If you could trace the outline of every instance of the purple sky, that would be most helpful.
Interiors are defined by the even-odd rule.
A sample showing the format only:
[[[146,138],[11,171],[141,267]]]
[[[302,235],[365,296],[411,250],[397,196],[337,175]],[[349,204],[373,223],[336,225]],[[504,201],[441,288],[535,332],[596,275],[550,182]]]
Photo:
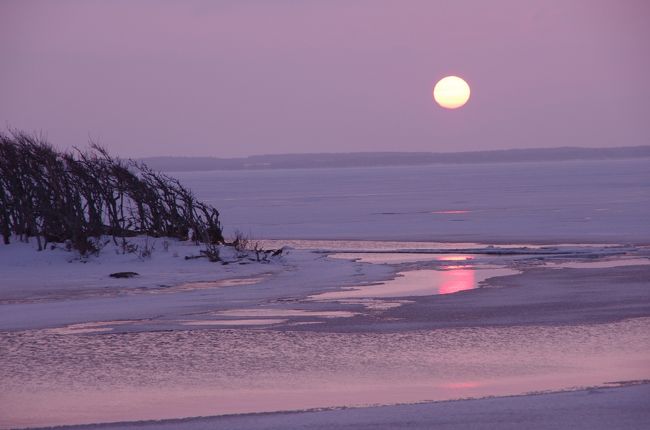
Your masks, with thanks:
[[[58,147],[85,146],[90,137],[122,156],[175,155],[237,156],[264,153],[380,151],[450,151],[559,146],[624,146],[650,143],[650,2],[629,0],[459,1],[354,0],[94,1],[0,1],[0,125],[42,132]],[[433,103],[431,93],[435,81],[449,73],[465,77],[473,91],[467,106],[450,112]]]

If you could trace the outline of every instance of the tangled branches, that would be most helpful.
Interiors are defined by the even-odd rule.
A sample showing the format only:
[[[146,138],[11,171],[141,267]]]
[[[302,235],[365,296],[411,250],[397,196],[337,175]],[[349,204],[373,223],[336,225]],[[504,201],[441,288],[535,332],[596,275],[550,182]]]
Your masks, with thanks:
[[[110,234],[117,245],[119,238],[126,244],[126,238],[140,234],[156,237],[171,237],[218,245],[224,241],[218,211],[211,206],[196,200],[192,192],[181,185],[178,180],[150,169],[144,164],[112,157],[101,146],[91,145],[91,151],[59,152],[42,139],[19,132],[0,133],[0,235],[6,245],[14,235],[24,241],[36,236],[39,250],[44,249],[48,242],[67,242],[82,254],[97,251],[93,239]]]

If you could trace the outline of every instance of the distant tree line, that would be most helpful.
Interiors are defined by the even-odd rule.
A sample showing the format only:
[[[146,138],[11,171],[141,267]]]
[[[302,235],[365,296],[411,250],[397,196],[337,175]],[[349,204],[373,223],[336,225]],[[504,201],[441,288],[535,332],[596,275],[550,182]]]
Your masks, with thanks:
[[[25,241],[35,237],[40,251],[50,243],[67,243],[82,254],[97,251],[97,238],[105,235],[112,236],[114,242],[126,243],[126,238],[141,234],[156,237],[169,237],[181,239],[190,239],[209,244],[224,243],[218,210],[197,200],[191,191],[181,185],[178,180],[150,169],[145,164],[113,157],[102,147],[92,144],[89,151],[60,152],[41,138],[20,132],[12,131],[5,133],[0,132],[0,234],[5,244],[9,244],[13,236]]]

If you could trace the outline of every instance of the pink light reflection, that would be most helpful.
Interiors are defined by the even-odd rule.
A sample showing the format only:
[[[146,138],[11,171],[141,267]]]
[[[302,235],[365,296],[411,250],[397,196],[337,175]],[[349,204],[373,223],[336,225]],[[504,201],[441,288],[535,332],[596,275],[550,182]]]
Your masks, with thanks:
[[[438,261],[451,262],[457,262],[461,264],[449,265],[444,267],[440,272],[438,286],[438,294],[448,294],[471,289],[476,288],[475,274],[472,266],[468,264],[462,264],[464,262],[468,262],[474,258],[468,255],[444,255],[436,258]]]
[[[441,211],[433,211],[430,213],[435,214],[465,214],[471,212],[468,210],[443,210]]]
[[[476,288],[475,275],[474,269],[465,267],[453,266],[453,269],[445,270],[440,272],[440,281],[438,289],[438,294],[449,294],[471,289]]]
[[[474,258],[468,255],[444,255],[436,258],[436,259],[440,261],[464,261],[471,260]]]

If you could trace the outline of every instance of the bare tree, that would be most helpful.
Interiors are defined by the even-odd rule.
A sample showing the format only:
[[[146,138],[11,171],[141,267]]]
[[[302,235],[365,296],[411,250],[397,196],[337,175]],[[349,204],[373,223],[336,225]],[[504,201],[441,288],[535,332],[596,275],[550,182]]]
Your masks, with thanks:
[[[50,242],[69,242],[73,248],[84,254],[97,251],[95,238],[109,234],[115,243],[126,244],[128,237],[140,234],[156,237],[163,236],[188,240],[189,232],[195,232],[196,240],[210,244],[220,244],[224,242],[218,211],[213,207],[196,200],[195,196],[176,179],[150,169],[146,165],[113,157],[102,147],[92,143],[90,151],[59,152],[41,138],[15,131],[0,134],[0,233],[5,244],[9,244],[13,235],[24,241],[35,236],[40,251]]]

